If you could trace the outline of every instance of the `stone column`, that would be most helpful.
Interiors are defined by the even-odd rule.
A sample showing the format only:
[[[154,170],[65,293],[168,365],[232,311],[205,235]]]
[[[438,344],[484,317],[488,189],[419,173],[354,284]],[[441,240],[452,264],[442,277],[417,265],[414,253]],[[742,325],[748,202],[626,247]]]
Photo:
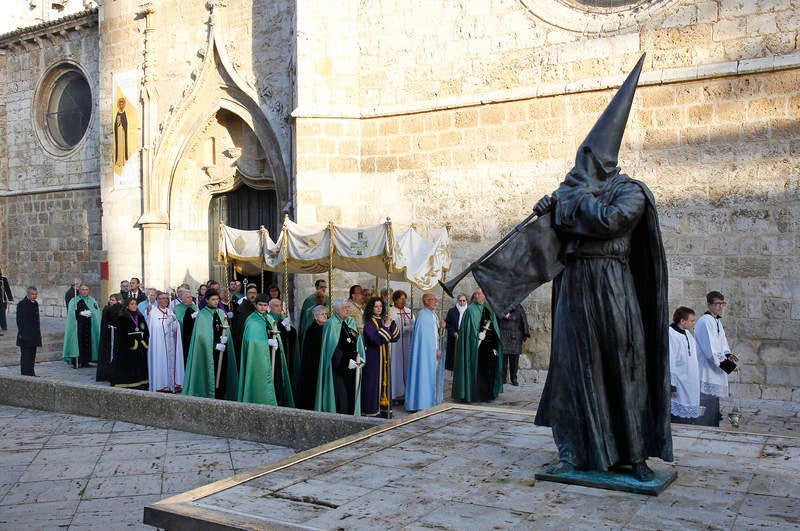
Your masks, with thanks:
[[[165,290],[169,282],[171,269],[169,247],[169,232],[167,223],[142,223],[143,253],[143,281],[146,287],[154,287],[160,290]]]

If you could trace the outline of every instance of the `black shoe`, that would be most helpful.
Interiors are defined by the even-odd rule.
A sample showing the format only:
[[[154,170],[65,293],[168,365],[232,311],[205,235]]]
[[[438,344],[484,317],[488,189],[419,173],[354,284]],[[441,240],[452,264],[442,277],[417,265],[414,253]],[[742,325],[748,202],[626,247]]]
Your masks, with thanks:
[[[502,381],[503,384],[507,384],[508,383],[506,378],[503,378]]]
[[[511,381],[511,385],[515,386],[519,386],[518,380],[514,379]]]

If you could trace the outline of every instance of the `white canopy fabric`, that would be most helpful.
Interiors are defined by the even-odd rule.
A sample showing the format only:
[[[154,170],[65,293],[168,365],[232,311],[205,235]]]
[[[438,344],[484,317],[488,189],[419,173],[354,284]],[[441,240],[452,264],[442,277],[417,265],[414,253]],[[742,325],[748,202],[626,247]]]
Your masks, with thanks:
[[[221,225],[220,232],[218,260],[257,266],[264,270],[279,272],[316,274],[324,272],[330,268],[353,272],[366,272],[381,278],[389,276],[391,280],[409,282],[421,290],[432,290],[451,267],[448,232],[442,228],[433,242],[428,241],[410,227],[397,238],[393,238],[391,222],[373,226],[356,228],[331,225],[321,230],[303,227],[287,219],[277,241],[273,241],[265,229],[245,231]],[[333,242],[331,246],[331,231],[333,235]]]

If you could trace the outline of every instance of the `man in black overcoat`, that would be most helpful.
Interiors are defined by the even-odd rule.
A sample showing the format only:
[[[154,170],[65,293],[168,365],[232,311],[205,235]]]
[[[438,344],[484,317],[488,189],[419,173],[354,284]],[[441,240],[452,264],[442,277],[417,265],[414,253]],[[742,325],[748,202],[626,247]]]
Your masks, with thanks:
[[[17,305],[16,320],[18,331],[16,344],[20,347],[21,354],[20,359],[21,374],[28,376],[35,376],[34,368],[36,352],[36,349],[42,345],[42,339],[40,325],[39,308],[37,300],[38,292],[35,287],[28,287],[26,296]]]

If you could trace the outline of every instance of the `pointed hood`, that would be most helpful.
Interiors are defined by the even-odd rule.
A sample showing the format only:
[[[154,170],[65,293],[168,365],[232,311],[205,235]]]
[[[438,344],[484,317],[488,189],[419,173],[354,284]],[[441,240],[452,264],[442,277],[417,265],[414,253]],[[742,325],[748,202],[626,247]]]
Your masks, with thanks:
[[[644,53],[639,60],[583,142],[578,150],[578,157],[587,151],[591,151],[598,166],[610,174],[617,166],[619,150],[644,60]]]

